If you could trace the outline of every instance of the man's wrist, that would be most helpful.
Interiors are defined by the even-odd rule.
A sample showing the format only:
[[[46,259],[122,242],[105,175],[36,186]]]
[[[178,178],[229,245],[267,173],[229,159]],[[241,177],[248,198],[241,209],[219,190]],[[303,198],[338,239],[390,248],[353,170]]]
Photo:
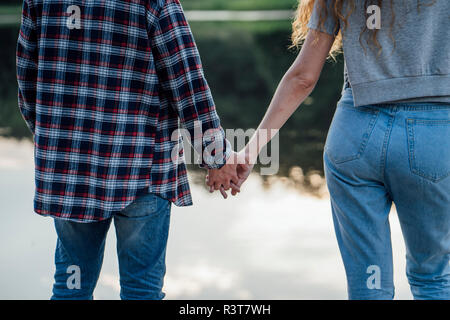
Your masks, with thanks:
[[[223,144],[223,148],[220,150],[215,150],[215,154],[213,155],[208,155],[204,157],[203,162],[200,166],[201,168],[208,169],[220,169],[226,164],[233,153],[232,146],[231,148],[231,143],[225,138],[224,137]]]

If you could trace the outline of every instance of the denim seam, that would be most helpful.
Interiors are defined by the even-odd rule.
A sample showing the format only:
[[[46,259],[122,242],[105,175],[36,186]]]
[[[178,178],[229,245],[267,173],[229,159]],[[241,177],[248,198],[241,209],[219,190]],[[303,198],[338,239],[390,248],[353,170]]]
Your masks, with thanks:
[[[415,162],[413,148],[414,150],[414,129],[412,125],[413,121],[412,119],[405,119],[406,123],[408,142],[408,151],[409,165],[412,172],[414,173],[415,169],[414,168],[414,164]]]
[[[450,120],[446,120],[422,119],[409,118],[406,120],[410,120],[412,124],[419,124],[423,125],[434,126],[441,125],[450,124]]]
[[[385,136],[382,149],[380,165],[380,177],[382,181],[386,181],[386,174],[385,170],[386,164],[387,150],[389,143],[395,119],[395,114],[391,115],[389,115],[388,127]],[[396,111],[395,107],[393,111]]]
[[[437,106],[423,105],[421,103],[415,106],[411,104],[407,104],[402,103],[398,104],[393,104],[389,105],[389,108],[397,108],[404,111],[437,111],[446,110],[450,109],[450,107],[446,105],[435,105]]]
[[[375,109],[372,108],[368,106],[364,106],[356,107],[353,105],[353,102],[347,102],[349,103],[343,102],[339,102],[338,107],[341,107],[349,109],[354,111],[366,113],[370,113],[374,114],[379,112],[379,110]]]

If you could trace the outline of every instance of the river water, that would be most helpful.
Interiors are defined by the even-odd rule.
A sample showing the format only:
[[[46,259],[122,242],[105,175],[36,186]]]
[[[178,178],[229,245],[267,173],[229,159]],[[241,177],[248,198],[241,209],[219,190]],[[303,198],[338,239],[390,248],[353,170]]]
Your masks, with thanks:
[[[167,259],[167,274],[165,288],[168,299],[346,299],[346,281],[333,230],[329,200],[326,193],[319,198],[300,191],[281,179],[276,179],[267,188],[256,173],[249,180],[238,197],[223,201],[219,194],[209,194],[201,184],[191,183],[195,205],[188,208],[173,208]],[[43,218],[32,212],[32,201],[34,189],[33,152],[31,142],[0,138],[0,254],[0,299],[46,299],[50,297],[53,272],[53,255],[56,239],[51,218]],[[95,294],[95,299],[119,299],[118,271],[113,225],[108,236],[103,268]],[[397,298],[406,299],[411,298],[404,271],[404,260],[405,252],[397,217],[394,210],[391,216]],[[191,173],[190,177],[194,180],[199,173]]]

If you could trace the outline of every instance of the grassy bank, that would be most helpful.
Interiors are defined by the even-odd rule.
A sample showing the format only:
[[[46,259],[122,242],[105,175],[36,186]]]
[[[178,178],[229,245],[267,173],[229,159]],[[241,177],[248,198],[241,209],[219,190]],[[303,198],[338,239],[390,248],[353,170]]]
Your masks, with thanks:
[[[184,10],[288,10],[294,8],[298,0],[222,0],[181,0]],[[20,3],[18,0],[17,4],[4,5],[0,4],[0,16],[2,15],[19,14],[21,9]]]
[[[191,10],[285,10],[292,9],[296,4],[298,0],[180,0],[185,10]]]
[[[4,6],[6,5],[0,5],[0,15],[7,15],[16,14],[20,14],[21,10],[21,6],[19,5],[10,5]],[[0,18],[1,20],[1,16]]]
[[[250,22],[242,21],[222,21],[216,22],[210,21],[206,22],[200,21],[193,21],[189,23],[191,27],[194,34],[195,35],[203,37],[204,36],[216,36],[220,37],[221,34],[228,34],[233,31],[237,32],[241,31],[255,33],[280,32],[278,31],[290,32],[291,27],[291,23],[288,19],[284,21],[254,21]]]

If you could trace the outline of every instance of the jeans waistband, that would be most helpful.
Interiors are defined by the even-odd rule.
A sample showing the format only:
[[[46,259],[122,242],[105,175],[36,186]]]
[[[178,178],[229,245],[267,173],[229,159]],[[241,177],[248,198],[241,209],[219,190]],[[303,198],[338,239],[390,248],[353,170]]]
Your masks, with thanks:
[[[415,111],[424,110],[422,111],[431,110],[446,109],[450,109],[450,105],[446,103],[430,102],[429,103],[425,102],[410,102],[412,103],[404,102],[393,102],[391,103],[386,103],[373,105],[361,106],[368,108],[379,108],[396,110],[409,111],[407,110]],[[354,101],[353,97],[352,88],[348,87],[343,89],[341,99],[339,100],[339,104],[343,104],[350,105],[354,106]]]

